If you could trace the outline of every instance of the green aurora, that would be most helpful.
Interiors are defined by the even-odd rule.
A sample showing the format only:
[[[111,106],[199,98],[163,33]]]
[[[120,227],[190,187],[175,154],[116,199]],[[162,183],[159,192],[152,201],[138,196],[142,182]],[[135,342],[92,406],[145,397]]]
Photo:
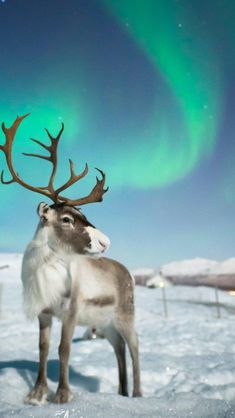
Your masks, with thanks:
[[[168,90],[168,100],[163,108],[162,101],[156,94],[155,107],[152,117],[150,133],[141,138],[142,145],[145,144],[144,149],[140,153],[138,147],[135,154],[131,148],[127,154],[125,164],[129,164],[130,173],[129,180],[134,187],[161,187],[180,179],[189,173],[197,166],[201,159],[210,156],[216,144],[216,137],[222,111],[221,88],[219,68],[215,52],[212,48],[208,48],[208,44],[199,32],[201,28],[194,27],[190,14],[186,14],[180,3],[167,0],[163,2],[137,0],[133,1],[117,0],[103,0],[106,5],[120,21],[127,32],[127,36],[131,36],[144,52],[147,59],[151,60],[157,72],[161,73]],[[133,167],[144,167],[141,171]]]

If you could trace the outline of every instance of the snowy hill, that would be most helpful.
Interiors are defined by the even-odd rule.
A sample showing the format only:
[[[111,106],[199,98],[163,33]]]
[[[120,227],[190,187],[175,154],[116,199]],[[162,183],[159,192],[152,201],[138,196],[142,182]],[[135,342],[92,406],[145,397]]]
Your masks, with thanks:
[[[77,328],[75,332],[70,361],[70,381],[75,398],[71,403],[62,405],[49,404],[39,407],[24,405],[23,400],[36,379],[38,359],[38,331],[37,322],[29,322],[25,319],[22,309],[20,273],[21,255],[0,255],[0,265],[10,265],[0,271],[1,300],[0,319],[1,340],[0,349],[0,417],[83,418],[134,418],[229,418],[235,416],[235,329],[234,325],[235,299],[224,292],[219,292],[221,307],[221,318],[217,320],[213,290],[209,288],[171,287],[166,289],[169,317],[165,319],[161,296],[161,289],[151,289],[136,287],[136,328],[139,334],[141,359],[142,379],[144,398],[140,399],[125,398],[117,395],[117,371],[114,354],[110,345],[104,340],[81,341],[78,337],[83,335],[85,329]],[[58,347],[60,324],[55,319],[48,365],[49,388],[55,393],[58,380]],[[131,372],[129,360],[129,376]]]
[[[182,275],[180,276],[188,275],[193,276],[206,275],[235,274],[235,258],[232,258],[225,261],[221,262],[200,258],[196,258],[194,259],[174,262],[164,265],[161,269],[162,273],[167,276],[174,275]]]
[[[222,262],[218,262],[211,260],[196,258],[195,259],[169,263],[161,267],[161,272],[165,278],[173,284],[177,285],[205,286],[217,287],[226,290],[235,290],[235,257]]]

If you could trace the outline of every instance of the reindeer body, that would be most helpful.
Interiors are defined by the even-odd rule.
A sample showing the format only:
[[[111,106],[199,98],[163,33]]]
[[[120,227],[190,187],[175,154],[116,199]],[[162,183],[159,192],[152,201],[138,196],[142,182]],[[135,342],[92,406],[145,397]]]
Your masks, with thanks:
[[[35,404],[44,402],[47,395],[46,370],[46,364],[49,346],[49,338],[53,315],[62,321],[62,331],[59,352],[61,366],[60,371],[60,380],[55,400],[59,403],[70,401],[71,397],[68,381],[68,361],[72,336],[76,325],[98,327],[112,345],[116,354],[119,371],[119,393],[128,396],[126,363],[125,354],[125,342],[127,342],[132,357],[134,385],[133,396],[141,396],[140,384],[138,350],[138,342],[134,327],[134,280],[126,268],[116,261],[103,257],[99,257],[109,245],[109,239],[93,226],[89,222],[80,211],[66,206],[47,205],[43,203],[39,205],[40,222],[35,235],[25,251],[22,267],[22,278],[24,303],[27,316],[31,319],[38,317],[40,329],[39,347],[40,351],[40,361],[38,378],[34,387],[25,400],[30,403]]]
[[[125,343],[127,343],[132,358],[133,374],[133,396],[141,396],[138,345],[138,340],[134,328],[134,284],[131,276],[125,267],[113,260],[101,257],[109,245],[109,239],[92,225],[76,206],[102,201],[104,194],[109,188],[104,188],[105,182],[105,174],[98,169],[102,179],[96,178],[96,184],[87,196],[71,200],[60,193],[86,176],[88,172],[87,164],[80,174],[75,174],[73,161],[69,160],[70,168],[70,178],[62,185],[55,190],[54,183],[58,162],[57,147],[64,128],[63,123],[58,135],[54,138],[46,128],[47,134],[50,140],[50,146],[35,139],[31,139],[46,150],[50,155],[31,154],[23,153],[28,156],[37,157],[52,163],[52,172],[47,186],[35,187],[24,181],[15,170],[12,159],[12,149],[16,132],[20,124],[29,115],[25,115],[17,118],[9,129],[2,123],[2,129],[6,139],[5,144],[0,146],[0,150],[4,153],[9,171],[13,179],[5,181],[2,171],[0,181],[5,184],[17,183],[30,191],[42,194],[54,202],[51,206],[42,202],[38,208],[40,221],[34,237],[25,251],[22,268],[22,276],[24,303],[27,316],[32,319],[37,316],[39,320],[39,368],[37,380],[33,388],[27,397],[26,402],[33,404],[44,403],[48,393],[47,380],[47,360],[49,348],[49,342],[53,316],[58,317],[62,323],[61,339],[59,347],[60,369],[59,383],[54,401],[58,403],[68,402],[71,398],[68,379],[68,365],[72,336],[76,325],[83,325],[101,328],[103,334],[113,346],[117,359],[119,374],[119,394],[128,396],[125,350]]]

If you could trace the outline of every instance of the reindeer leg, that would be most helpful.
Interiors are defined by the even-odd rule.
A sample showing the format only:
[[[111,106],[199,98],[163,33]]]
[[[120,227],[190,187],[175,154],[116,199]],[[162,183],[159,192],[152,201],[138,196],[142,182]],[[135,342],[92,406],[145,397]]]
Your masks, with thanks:
[[[133,397],[141,397],[142,395],[141,387],[140,382],[140,374],[139,357],[138,338],[133,325],[133,320],[129,320],[129,321],[125,318],[126,319],[118,323],[118,330],[123,337],[127,344],[131,355],[133,372]]]
[[[60,374],[59,383],[55,397],[53,402],[58,403],[65,403],[70,401],[73,397],[69,387],[68,374],[68,364],[70,352],[72,338],[75,326],[75,318],[70,316],[64,320],[62,324],[61,340],[60,343],[59,348],[60,370]]]
[[[38,318],[39,320],[39,328],[40,332],[39,339],[39,367],[37,379],[33,388],[27,396],[25,400],[26,403],[35,404],[45,403],[47,396],[48,392],[47,379],[47,360],[49,348],[49,342],[50,334],[52,323],[52,319],[51,315],[45,314],[40,314]]]
[[[125,346],[125,342],[123,338],[119,332],[113,327],[112,328],[111,326],[104,329],[104,334],[107,339],[113,347],[116,355],[118,365],[119,377],[119,387],[118,392],[119,394],[124,396],[128,396],[128,383],[127,374],[126,359]]]

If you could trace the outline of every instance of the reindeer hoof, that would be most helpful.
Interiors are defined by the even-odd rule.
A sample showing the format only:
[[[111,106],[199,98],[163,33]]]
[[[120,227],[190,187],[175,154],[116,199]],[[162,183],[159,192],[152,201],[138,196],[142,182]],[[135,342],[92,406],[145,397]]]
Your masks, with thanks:
[[[58,388],[55,396],[53,400],[54,403],[65,403],[69,402],[73,399],[73,395],[71,391],[67,388]]]
[[[129,396],[128,393],[127,389],[122,390],[124,389],[119,389],[118,392],[119,395],[127,397]]]
[[[35,386],[31,391],[26,397],[24,401],[24,403],[35,405],[41,405],[46,403],[47,401],[48,388],[47,385],[40,384],[36,386]]]
[[[135,397],[142,397],[143,395],[141,390],[134,390],[132,396]]]

